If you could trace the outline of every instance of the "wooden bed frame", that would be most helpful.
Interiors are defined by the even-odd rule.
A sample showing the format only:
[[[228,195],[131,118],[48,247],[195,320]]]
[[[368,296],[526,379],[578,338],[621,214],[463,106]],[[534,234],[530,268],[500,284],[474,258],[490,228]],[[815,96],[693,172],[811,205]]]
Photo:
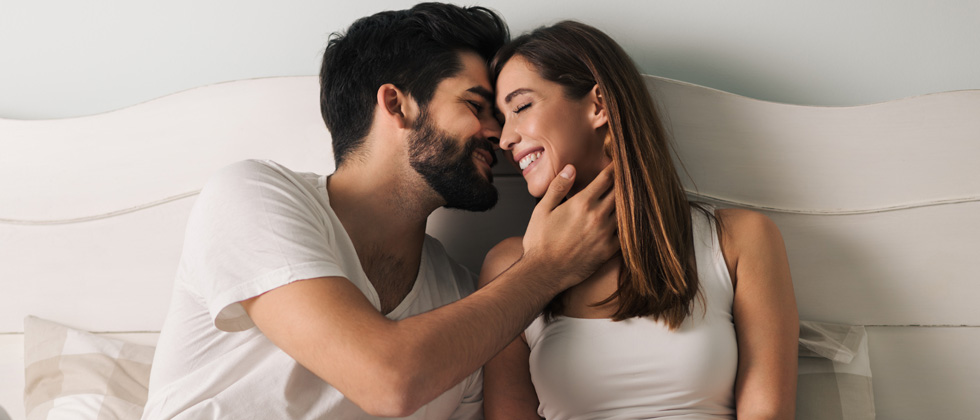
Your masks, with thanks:
[[[788,250],[801,319],[867,326],[877,414],[884,419],[973,419],[980,411],[980,327],[980,217],[980,90],[942,93],[856,107],[808,107],[765,102],[680,82],[648,76],[650,89],[665,110],[692,196],[723,205],[758,209],[769,215],[782,230]],[[141,343],[154,343],[167,308],[187,216],[198,190],[215,169],[246,158],[272,159],[296,170],[324,173],[333,170],[329,137],[320,120],[316,77],[285,77],[229,82],[190,90],[104,114],[69,119],[30,121],[0,119],[0,403],[15,420],[24,418],[23,318],[28,314]],[[462,262],[477,271],[487,249],[503,237],[521,233],[533,204],[521,178],[503,167],[496,180],[502,199],[497,208],[485,215],[440,210],[431,219],[429,229]]]

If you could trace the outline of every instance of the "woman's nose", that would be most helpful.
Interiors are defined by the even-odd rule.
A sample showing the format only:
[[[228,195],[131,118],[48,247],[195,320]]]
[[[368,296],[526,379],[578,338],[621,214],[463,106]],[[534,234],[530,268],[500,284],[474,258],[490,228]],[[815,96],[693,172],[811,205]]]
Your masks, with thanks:
[[[520,136],[512,129],[505,124],[502,129],[500,134],[499,143],[499,147],[504,150],[511,150],[516,143],[520,142]]]

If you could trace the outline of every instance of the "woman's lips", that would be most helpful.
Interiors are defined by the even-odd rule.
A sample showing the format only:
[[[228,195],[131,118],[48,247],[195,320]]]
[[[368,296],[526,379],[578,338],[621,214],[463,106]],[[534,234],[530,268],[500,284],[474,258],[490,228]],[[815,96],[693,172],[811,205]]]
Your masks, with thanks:
[[[542,155],[545,149],[539,147],[537,148],[529,149],[522,152],[521,154],[514,156],[514,161],[518,167],[522,172],[526,172]]]

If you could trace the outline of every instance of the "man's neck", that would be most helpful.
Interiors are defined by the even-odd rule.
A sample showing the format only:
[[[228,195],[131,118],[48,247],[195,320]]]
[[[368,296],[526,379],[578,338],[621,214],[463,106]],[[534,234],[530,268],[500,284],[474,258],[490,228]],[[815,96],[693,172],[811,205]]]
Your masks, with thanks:
[[[441,205],[439,197],[421,181],[413,179],[414,171],[408,173],[397,164],[373,168],[367,164],[353,162],[337,170],[328,180],[327,187],[330,205],[346,230],[354,246],[363,269],[378,293],[383,314],[389,312],[401,301],[415,283],[420,265],[426,224],[429,214]]]
[[[403,174],[404,171],[381,170],[368,166],[353,163],[337,170],[329,179],[328,186],[331,206],[352,238],[355,242],[397,245],[405,241],[421,242],[424,232],[427,218],[440,204],[434,192]]]

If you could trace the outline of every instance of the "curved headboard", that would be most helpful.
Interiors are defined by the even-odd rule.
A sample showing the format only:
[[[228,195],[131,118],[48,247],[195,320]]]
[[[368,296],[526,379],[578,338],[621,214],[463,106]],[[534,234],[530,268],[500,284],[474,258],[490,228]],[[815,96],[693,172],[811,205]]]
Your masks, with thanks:
[[[980,353],[980,309],[972,302],[980,293],[980,121],[980,91],[949,92],[855,107],[808,107],[764,102],[689,84],[648,76],[648,84],[666,114],[691,195],[707,201],[762,210],[778,224],[786,240],[801,318],[868,326],[877,410],[881,418],[967,418],[980,411],[980,402],[971,394],[980,380],[980,366],[973,355]],[[235,81],[189,90],[109,113],[61,120],[27,121],[0,119],[0,334],[0,341],[19,336],[24,316],[30,314],[95,331],[139,332],[159,330],[165,314],[188,213],[196,194],[211,173],[226,164],[248,158],[272,159],[299,171],[332,172],[329,136],[320,118],[315,76]],[[487,215],[440,210],[430,219],[429,232],[440,239],[460,261],[477,271],[487,249],[504,237],[521,233],[533,204],[520,177],[501,164],[496,178],[502,202]]]

